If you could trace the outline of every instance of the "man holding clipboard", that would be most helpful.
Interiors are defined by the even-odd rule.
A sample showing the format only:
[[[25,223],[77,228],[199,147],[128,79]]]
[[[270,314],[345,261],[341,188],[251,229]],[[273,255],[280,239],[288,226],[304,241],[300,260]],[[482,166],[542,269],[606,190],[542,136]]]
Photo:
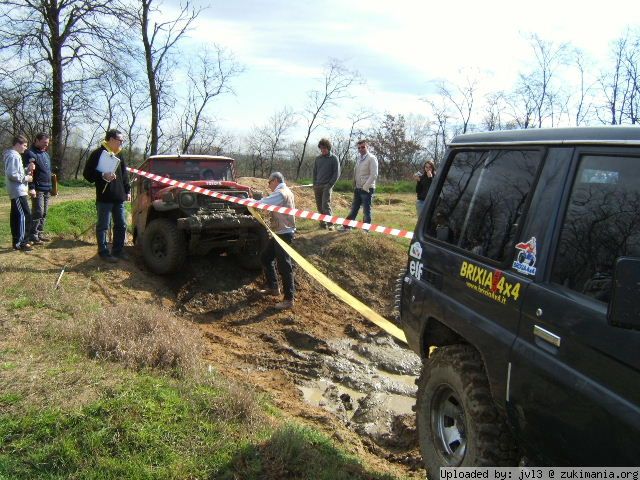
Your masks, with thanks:
[[[85,179],[96,186],[96,202],[97,214],[96,235],[98,246],[98,254],[105,262],[114,263],[120,259],[125,260],[129,257],[124,251],[127,224],[124,202],[131,200],[129,179],[124,161],[116,156],[121,151],[124,140],[123,132],[113,129],[106,132],[105,138],[100,147],[91,153],[86,163],[83,173]],[[114,224],[112,247],[109,251],[108,238],[108,231],[112,217]]]

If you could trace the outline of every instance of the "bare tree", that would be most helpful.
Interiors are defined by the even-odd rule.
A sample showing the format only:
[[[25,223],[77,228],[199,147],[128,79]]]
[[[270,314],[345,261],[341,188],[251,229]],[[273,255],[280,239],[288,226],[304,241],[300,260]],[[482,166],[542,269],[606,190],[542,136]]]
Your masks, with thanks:
[[[338,60],[330,60],[325,68],[321,89],[313,90],[308,94],[308,102],[304,110],[303,115],[306,122],[306,134],[296,168],[296,179],[299,178],[302,165],[304,161],[309,138],[316,128],[321,125],[326,118],[332,107],[335,107],[340,100],[350,97],[349,88],[361,79],[358,74],[347,69]]]
[[[444,101],[439,104],[432,100],[424,99],[430,110],[430,116],[434,119],[430,126],[426,148],[428,156],[437,164],[442,160],[449,140],[451,136],[449,124],[450,116],[447,106]]]
[[[261,176],[273,171],[275,162],[276,156],[283,153],[287,146],[287,140],[286,136],[288,132],[295,124],[295,115],[289,107],[285,107],[271,115],[266,123],[260,127],[255,128],[249,138],[249,143],[252,153],[254,161],[254,176],[259,166]]]
[[[138,0],[138,9],[134,14],[129,16],[128,21],[138,29],[141,35],[144,52],[145,68],[148,86],[151,110],[151,120],[149,153],[153,155],[157,154],[159,148],[161,132],[160,121],[160,108],[164,101],[170,101],[164,97],[169,95],[168,83],[171,77],[171,69],[172,55],[177,44],[187,33],[202,10],[193,6],[188,0],[181,4],[177,16],[173,19],[159,22],[152,19],[153,16],[160,13],[160,2],[155,0]]]
[[[341,171],[344,170],[352,146],[357,138],[364,137],[364,130],[358,126],[362,124],[362,123],[372,119],[374,114],[364,109],[360,109],[349,116],[350,126],[347,132],[336,131],[332,139],[333,146],[332,151],[338,158]]]
[[[44,65],[49,71],[46,76],[51,79],[46,91],[51,103],[51,153],[53,164],[59,168],[59,175],[63,175],[61,153],[64,147],[63,137],[64,119],[65,74],[82,76],[91,59],[102,56],[103,44],[109,37],[110,16],[112,12],[110,0],[3,0],[0,9],[0,49],[26,60],[35,77]]]
[[[198,56],[197,66],[191,65],[188,74],[189,82],[187,98],[184,110],[180,119],[181,141],[180,149],[182,153],[187,153],[192,143],[201,130],[201,120],[208,105],[218,96],[225,93],[234,93],[230,83],[233,78],[241,73],[243,69],[235,60],[233,56],[220,46],[214,45],[214,53],[205,47]]]
[[[505,108],[505,102],[503,92],[492,92],[485,97],[485,112],[481,124],[483,130],[490,131],[501,130],[504,126],[502,119],[502,115]]]
[[[615,42],[612,51],[613,64],[611,70],[607,73],[603,73],[600,79],[601,88],[606,100],[606,104],[604,108],[606,114],[598,116],[603,123],[614,125],[622,123],[623,112],[626,108],[630,93],[630,87],[628,79],[625,74],[624,62],[627,55],[627,50],[630,43],[629,32],[627,31],[622,37]]]
[[[474,101],[478,86],[478,78],[471,78],[467,75],[464,80],[463,84],[457,84],[442,82],[439,87],[439,93],[452,105],[459,116],[462,127],[460,133],[467,133],[468,131],[474,105]]]
[[[625,68],[629,86],[630,93],[625,116],[631,124],[638,124],[640,113],[640,80],[639,76],[640,44],[640,34],[634,38],[632,43],[625,56]]]
[[[576,50],[575,55],[575,65],[578,72],[579,80],[579,87],[576,95],[575,108],[575,112],[573,119],[575,126],[580,126],[586,123],[590,116],[593,109],[593,97],[592,93],[595,82],[591,82],[588,78],[587,73],[590,69],[587,64],[587,61],[583,52]]]
[[[530,38],[536,61],[534,68],[528,72],[520,74],[518,85],[516,89],[517,94],[523,102],[524,117],[521,124],[524,129],[530,127],[532,122],[540,129],[548,118],[553,126],[557,121],[555,114],[556,108],[555,102],[561,102],[559,86],[554,80],[559,68],[566,63],[566,56],[568,47],[566,43],[558,44],[543,40],[534,33]]]

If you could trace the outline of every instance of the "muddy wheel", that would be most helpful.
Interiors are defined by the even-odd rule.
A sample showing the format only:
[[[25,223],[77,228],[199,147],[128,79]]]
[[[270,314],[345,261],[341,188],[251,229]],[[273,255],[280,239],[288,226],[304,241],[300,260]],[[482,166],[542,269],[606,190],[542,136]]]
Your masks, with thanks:
[[[156,219],[150,222],[144,233],[142,240],[143,256],[146,264],[154,273],[161,274],[166,274],[176,272],[182,265],[186,257],[186,247],[184,235],[177,228],[174,222],[167,219]]]
[[[260,226],[259,228],[255,228],[250,232],[248,241],[241,247],[235,250],[234,252],[237,257],[238,263],[242,268],[249,270],[260,270],[262,266],[260,258],[268,240],[268,233],[264,227]]]
[[[517,464],[517,449],[505,421],[494,405],[481,357],[475,349],[468,345],[453,345],[437,348],[424,364],[418,384],[417,407],[417,422],[420,447],[428,477],[432,479],[439,478],[439,467],[476,466],[512,466]]]

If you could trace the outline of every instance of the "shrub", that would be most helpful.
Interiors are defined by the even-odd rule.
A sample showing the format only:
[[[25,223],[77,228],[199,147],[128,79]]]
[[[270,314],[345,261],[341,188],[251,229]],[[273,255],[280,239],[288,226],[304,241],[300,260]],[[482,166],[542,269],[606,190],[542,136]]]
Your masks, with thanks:
[[[198,333],[180,322],[172,315],[164,310],[152,309],[145,305],[131,305],[129,306],[116,306],[105,309],[90,323],[83,337],[83,344],[92,357],[122,362],[129,368],[140,370],[147,368],[155,368],[168,371],[172,375],[178,377],[192,374],[200,369],[204,348],[203,340]]]

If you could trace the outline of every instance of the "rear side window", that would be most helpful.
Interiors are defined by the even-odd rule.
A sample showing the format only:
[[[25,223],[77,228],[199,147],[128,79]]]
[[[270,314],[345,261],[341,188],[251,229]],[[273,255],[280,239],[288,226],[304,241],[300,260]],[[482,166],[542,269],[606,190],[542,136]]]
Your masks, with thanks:
[[[552,273],[552,281],[603,302],[609,302],[615,260],[621,256],[640,256],[640,158],[589,155],[582,157],[572,190],[562,230]]]
[[[500,262],[510,257],[516,232],[539,167],[541,155],[540,151],[506,150],[485,150],[487,151],[458,152],[451,162],[441,189],[437,196],[437,203],[426,226],[426,234],[481,256]]]

